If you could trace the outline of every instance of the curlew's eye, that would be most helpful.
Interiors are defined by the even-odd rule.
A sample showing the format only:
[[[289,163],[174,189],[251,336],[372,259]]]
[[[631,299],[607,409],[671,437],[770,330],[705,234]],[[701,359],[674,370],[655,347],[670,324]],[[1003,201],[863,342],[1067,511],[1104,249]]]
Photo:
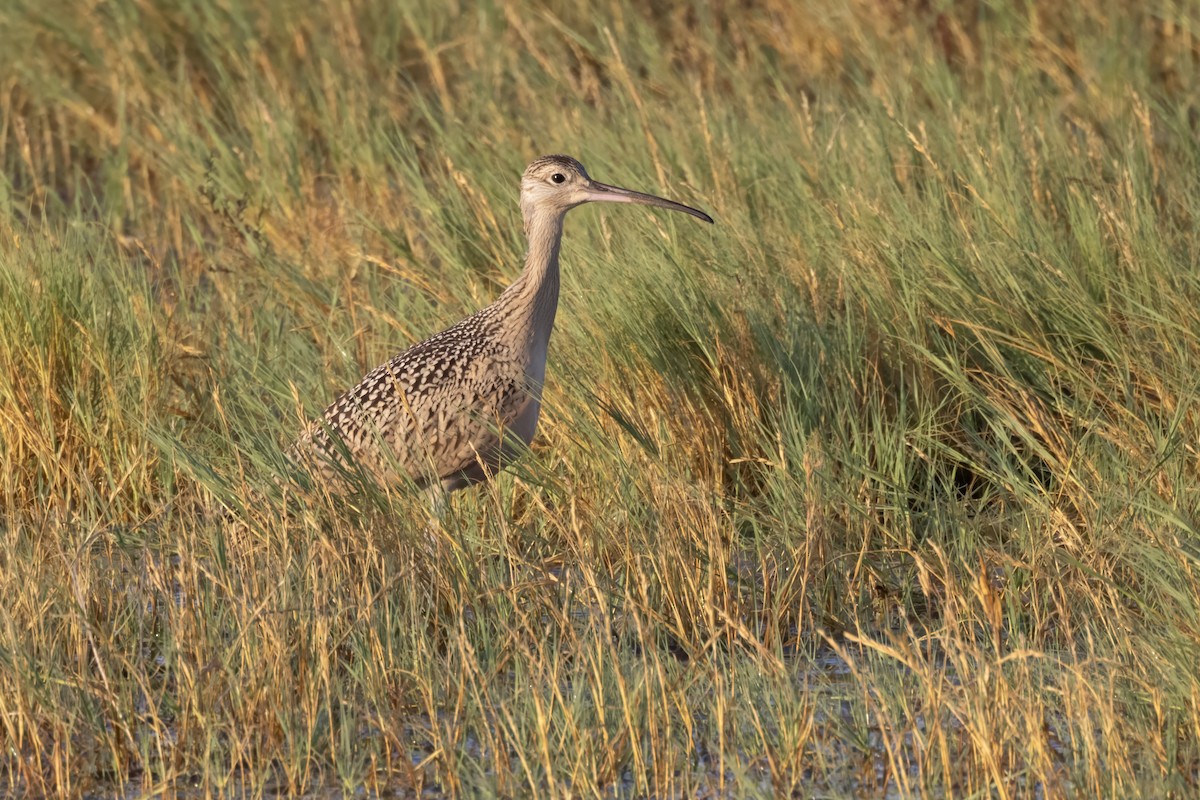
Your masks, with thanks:
[[[562,184],[566,179],[565,175],[561,173],[554,173],[551,177],[552,181],[557,184]]]

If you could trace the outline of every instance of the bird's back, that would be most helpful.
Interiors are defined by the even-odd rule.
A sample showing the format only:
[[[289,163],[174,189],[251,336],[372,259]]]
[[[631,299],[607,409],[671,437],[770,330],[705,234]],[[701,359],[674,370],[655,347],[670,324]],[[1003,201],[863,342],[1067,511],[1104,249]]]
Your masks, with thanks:
[[[479,480],[500,466],[517,444],[505,440],[529,413],[531,403],[536,404],[540,386],[529,386],[530,351],[504,335],[494,307],[490,307],[407,349],[373,370],[326,409],[321,418],[310,425],[289,451],[293,457],[325,479],[336,479],[359,469],[383,481],[400,475],[424,486],[440,483],[450,490]],[[519,437],[527,443],[534,433],[531,426],[527,438],[522,430]]]

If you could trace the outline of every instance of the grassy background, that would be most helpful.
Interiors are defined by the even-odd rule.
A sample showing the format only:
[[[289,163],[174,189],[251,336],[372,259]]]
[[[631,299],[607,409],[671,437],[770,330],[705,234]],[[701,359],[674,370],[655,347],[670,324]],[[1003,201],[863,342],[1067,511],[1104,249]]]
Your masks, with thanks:
[[[335,790],[513,796],[1194,796],[1200,789],[1200,264],[1200,10],[1190,2],[1042,4],[905,0],[715,3],[248,2],[15,0],[0,8],[0,788],[11,795]],[[718,226],[633,207],[582,208],[566,223],[563,296],[535,452],[495,484],[453,498],[440,554],[423,549],[421,501],[386,489],[342,502],[310,496],[297,514],[261,497],[299,425],[385,357],[491,301],[518,272],[522,249],[515,181],[527,160],[550,151],[577,155],[597,179],[667,195],[713,212]],[[214,521],[218,499],[236,509],[240,535]]]

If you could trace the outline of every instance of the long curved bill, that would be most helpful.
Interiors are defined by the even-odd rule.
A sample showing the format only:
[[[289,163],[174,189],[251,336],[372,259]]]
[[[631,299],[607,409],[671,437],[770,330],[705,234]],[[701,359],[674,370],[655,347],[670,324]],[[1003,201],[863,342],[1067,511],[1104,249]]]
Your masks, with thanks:
[[[658,207],[686,213],[712,224],[714,220],[707,214],[699,210],[683,204],[652,195],[597,182],[589,181],[587,196],[588,201],[610,202],[639,204]]]

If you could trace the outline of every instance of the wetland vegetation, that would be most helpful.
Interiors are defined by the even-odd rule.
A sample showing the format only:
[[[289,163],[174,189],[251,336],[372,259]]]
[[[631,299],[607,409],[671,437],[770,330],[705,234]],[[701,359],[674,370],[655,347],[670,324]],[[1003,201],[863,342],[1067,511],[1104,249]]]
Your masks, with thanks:
[[[207,0],[9,1],[0,10],[0,790],[11,796],[365,793],[401,796],[680,797],[1195,797],[1200,790],[1200,145],[1200,11],[1194,3],[871,0],[683,3]],[[489,303],[519,271],[523,249],[516,181],[529,159],[553,151],[578,156],[596,179],[667,195],[713,213],[716,227],[636,208],[580,208],[566,221],[562,294],[538,442],[496,483],[452,497],[436,551],[425,548],[425,503],[395,487],[281,498],[272,479],[301,424],[388,355]]]

